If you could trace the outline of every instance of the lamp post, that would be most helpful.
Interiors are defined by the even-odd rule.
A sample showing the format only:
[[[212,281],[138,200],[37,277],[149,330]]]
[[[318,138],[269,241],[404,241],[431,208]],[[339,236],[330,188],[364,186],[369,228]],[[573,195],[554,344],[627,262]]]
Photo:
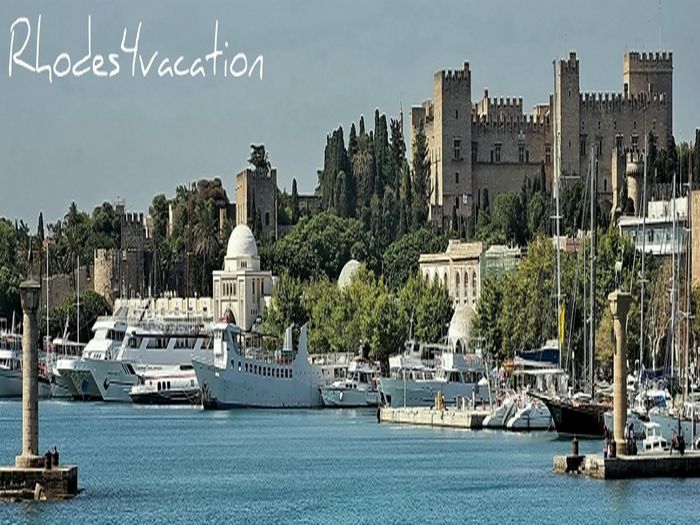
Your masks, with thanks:
[[[40,284],[33,280],[22,282],[20,288],[21,303],[23,311],[23,337],[22,341],[23,361],[22,366],[23,380],[22,403],[22,455],[16,457],[16,466],[22,468],[31,468],[43,466],[44,458],[38,455],[38,360],[37,337],[38,332],[37,317],[41,291]]]

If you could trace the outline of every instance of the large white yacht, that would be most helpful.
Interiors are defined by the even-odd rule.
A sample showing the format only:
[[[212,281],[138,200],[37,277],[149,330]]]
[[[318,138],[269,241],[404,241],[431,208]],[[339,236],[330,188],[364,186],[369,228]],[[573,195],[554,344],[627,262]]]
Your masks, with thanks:
[[[323,406],[320,389],[333,381],[337,373],[348,366],[351,358],[345,354],[338,355],[332,354],[308,356],[307,325],[301,326],[297,351],[293,347],[291,326],[286,331],[282,350],[266,351],[257,343],[259,338],[243,332],[235,325],[221,322],[214,326],[213,350],[207,358],[195,357],[192,361],[202,392],[204,408],[226,408],[249,407],[272,408],[313,408]]]
[[[183,323],[168,330],[158,327],[128,326],[124,342],[119,348],[113,359],[84,357],[82,361],[84,367],[89,371],[103,401],[131,402],[130,392],[133,386],[138,384],[140,375],[164,373],[174,373],[180,371],[182,365],[189,365],[193,356],[203,356],[211,353],[211,335],[203,326]]]
[[[46,350],[46,366],[48,371],[51,393],[51,398],[65,399],[69,399],[73,398],[75,389],[72,382],[69,379],[62,377],[58,369],[58,364],[59,360],[63,362],[70,360],[76,361],[79,360],[86,345],[82,343],[71,341],[65,337],[55,338],[51,341],[47,341]]]
[[[480,383],[485,371],[482,359],[478,355],[462,351],[452,344],[418,344],[410,340],[406,345],[406,353],[389,358],[390,376],[377,379],[381,402],[395,407],[406,406],[433,406],[437,392],[441,392],[447,403],[457,404],[459,398],[472,399],[477,402],[489,400],[489,389],[487,381]]]
[[[127,328],[126,312],[118,312],[113,316],[103,316],[98,318],[92,328],[94,335],[82,351],[81,359],[75,359],[71,356],[57,357],[55,369],[62,380],[63,385],[73,399],[80,400],[102,400],[101,392],[92,376],[90,369],[86,365],[86,360],[113,360],[124,341]]]
[[[330,385],[321,388],[322,401],[326,407],[374,407],[378,405],[379,398],[376,381],[380,374],[380,367],[378,363],[372,363],[361,357],[356,357],[349,365],[346,379],[335,381]]]

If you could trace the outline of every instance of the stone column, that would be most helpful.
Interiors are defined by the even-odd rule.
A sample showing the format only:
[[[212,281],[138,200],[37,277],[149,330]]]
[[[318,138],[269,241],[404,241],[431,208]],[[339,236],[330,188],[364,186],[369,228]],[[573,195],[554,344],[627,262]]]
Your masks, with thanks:
[[[23,339],[22,343],[23,361],[22,426],[22,454],[16,457],[16,466],[23,468],[39,467],[43,466],[43,457],[38,456],[38,383],[37,312],[40,300],[40,284],[35,281],[26,281],[20,284],[21,302],[24,314],[23,319]]]
[[[625,453],[626,449],[625,429],[627,412],[626,369],[627,345],[626,336],[626,323],[628,312],[632,299],[632,294],[621,292],[619,289],[607,295],[614,320],[614,330],[616,338],[616,347],[614,357],[614,383],[613,387],[614,401],[613,412],[614,438],[618,455]]]

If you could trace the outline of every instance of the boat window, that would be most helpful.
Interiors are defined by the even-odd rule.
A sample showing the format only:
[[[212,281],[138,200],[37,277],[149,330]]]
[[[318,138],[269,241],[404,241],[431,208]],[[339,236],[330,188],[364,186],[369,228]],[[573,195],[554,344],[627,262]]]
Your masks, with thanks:
[[[127,363],[126,366],[129,373],[129,374],[134,375],[135,373],[133,366],[129,363]]]
[[[240,373],[242,369],[242,365],[241,361],[238,361],[238,370]]]
[[[168,391],[170,389],[170,385],[171,385],[170,381],[167,381],[167,387]]]
[[[293,376],[293,371],[291,368],[289,371],[289,378],[291,379]]]
[[[190,380],[190,386],[193,387],[194,387],[194,380],[192,380],[194,379]]]
[[[158,382],[157,385],[157,390],[160,391],[161,389],[161,382]]]

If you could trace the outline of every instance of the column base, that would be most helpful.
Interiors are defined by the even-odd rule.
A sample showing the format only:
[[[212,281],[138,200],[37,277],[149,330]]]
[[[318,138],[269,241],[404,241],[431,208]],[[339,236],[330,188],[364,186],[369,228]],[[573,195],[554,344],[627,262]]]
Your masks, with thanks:
[[[45,460],[43,456],[25,455],[16,456],[15,464],[17,468],[44,468]]]

